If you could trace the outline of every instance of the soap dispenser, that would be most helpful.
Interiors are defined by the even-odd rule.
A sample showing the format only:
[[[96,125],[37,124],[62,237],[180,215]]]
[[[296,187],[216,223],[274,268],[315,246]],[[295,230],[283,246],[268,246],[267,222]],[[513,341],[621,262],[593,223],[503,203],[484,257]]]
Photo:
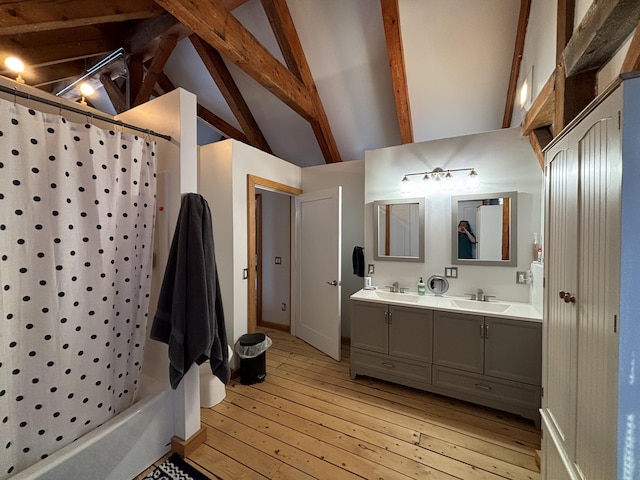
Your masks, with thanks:
[[[417,285],[417,290],[419,295],[425,295],[426,290],[426,286],[421,276]]]

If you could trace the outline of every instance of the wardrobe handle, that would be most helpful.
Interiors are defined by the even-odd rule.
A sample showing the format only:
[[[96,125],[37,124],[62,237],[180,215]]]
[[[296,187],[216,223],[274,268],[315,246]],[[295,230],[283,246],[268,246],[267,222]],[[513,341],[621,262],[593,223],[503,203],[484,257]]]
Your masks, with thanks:
[[[390,368],[395,368],[395,365],[392,363],[388,362],[384,362],[381,364],[385,367]]]
[[[476,388],[489,391],[492,390],[492,387],[487,385],[479,384],[476,383],[475,386]]]
[[[563,299],[565,303],[575,303],[576,301],[575,296],[572,296],[568,291],[566,294],[565,292]]]

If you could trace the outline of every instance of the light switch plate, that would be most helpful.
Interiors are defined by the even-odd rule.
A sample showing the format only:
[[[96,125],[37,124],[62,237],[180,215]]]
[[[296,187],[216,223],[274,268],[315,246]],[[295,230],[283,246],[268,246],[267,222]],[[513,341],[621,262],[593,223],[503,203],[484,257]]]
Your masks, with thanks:
[[[246,268],[244,269],[243,270],[242,277],[243,279],[247,279],[248,277],[248,269]]]
[[[445,267],[445,277],[448,278],[457,278],[458,274],[457,273],[457,267]]]
[[[282,258],[280,257],[275,257],[275,264],[279,264],[278,265],[282,263]]]
[[[370,275],[374,274],[374,264],[368,264],[367,274]]]

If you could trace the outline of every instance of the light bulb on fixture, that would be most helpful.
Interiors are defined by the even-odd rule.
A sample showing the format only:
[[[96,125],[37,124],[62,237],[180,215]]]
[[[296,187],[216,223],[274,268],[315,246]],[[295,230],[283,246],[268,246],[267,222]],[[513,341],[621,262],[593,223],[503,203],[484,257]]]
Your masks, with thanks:
[[[479,179],[477,172],[473,168],[466,179],[466,184],[467,188],[471,189],[475,189],[478,188],[480,182]]]
[[[441,183],[441,187],[443,191],[449,191],[453,189],[455,185],[454,177],[453,176],[450,171],[447,171],[444,175],[443,179]]]
[[[411,189],[410,181],[408,177],[406,175],[402,178],[401,183],[401,192],[404,193],[410,193]]]
[[[87,97],[92,96],[95,92],[94,88],[88,83],[87,82],[83,82],[80,86],[80,90],[82,97],[80,103],[81,104],[86,106],[87,104],[85,97]]]
[[[20,59],[16,57],[11,56],[6,58],[5,58],[4,62],[7,68],[13,72],[17,74],[16,81],[20,83],[25,83],[23,77],[22,79],[21,74],[25,69],[24,63]]]

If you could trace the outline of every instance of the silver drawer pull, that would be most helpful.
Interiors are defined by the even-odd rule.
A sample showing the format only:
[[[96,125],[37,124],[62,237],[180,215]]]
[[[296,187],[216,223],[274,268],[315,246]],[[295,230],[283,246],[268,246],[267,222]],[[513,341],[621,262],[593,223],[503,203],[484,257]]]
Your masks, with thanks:
[[[475,384],[475,387],[480,389],[489,391],[492,390],[492,387],[490,386],[479,384]]]
[[[383,362],[382,365],[389,368],[395,368],[395,365],[391,363],[387,362]]]

